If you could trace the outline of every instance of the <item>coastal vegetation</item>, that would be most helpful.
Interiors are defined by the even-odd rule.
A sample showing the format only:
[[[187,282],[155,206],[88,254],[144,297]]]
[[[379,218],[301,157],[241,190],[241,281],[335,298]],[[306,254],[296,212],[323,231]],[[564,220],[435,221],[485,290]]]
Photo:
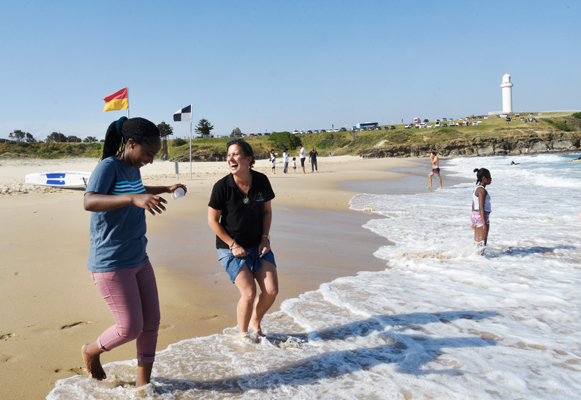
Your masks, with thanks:
[[[511,154],[556,150],[563,151],[578,149],[581,132],[581,112],[572,114],[560,113],[545,113],[535,117],[538,122],[520,121],[518,117],[509,122],[502,118],[482,119],[482,123],[476,126],[461,126],[420,129],[415,128],[405,129],[403,124],[394,125],[395,129],[352,132],[331,132],[303,135],[294,135],[288,132],[276,132],[270,135],[244,138],[253,146],[257,158],[267,158],[272,147],[280,154],[286,148],[292,158],[301,143],[307,150],[315,146],[320,156],[337,155],[360,155],[365,157],[412,156],[422,155],[431,150],[436,150],[443,155],[456,154],[476,155]],[[102,143],[67,143],[51,142],[37,143],[0,139],[0,157],[27,157],[50,158],[79,157],[101,157]],[[201,138],[192,140],[192,159],[199,161],[210,161],[221,160],[226,154],[226,144],[233,138],[227,137]],[[168,160],[189,161],[190,140],[177,138],[168,140]]]

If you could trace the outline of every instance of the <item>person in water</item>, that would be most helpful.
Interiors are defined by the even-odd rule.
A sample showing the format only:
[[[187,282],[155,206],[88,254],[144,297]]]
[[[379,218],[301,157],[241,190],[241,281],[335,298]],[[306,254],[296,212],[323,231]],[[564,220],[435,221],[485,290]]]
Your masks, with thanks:
[[[442,188],[442,181],[439,164],[439,158],[436,153],[437,152],[431,152],[430,155],[430,161],[432,165],[432,169],[428,176],[430,185],[429,184],[428,188],[432,188],[432,176],[436,177],[439,181],[440,188]]]
[[[474,238],[480,247],[486,246],[490,226],[489,217],[491,210],[490,196],[486,190],[486,186],[491,184],[491,175],[488,169],[484,168],[474,169],[474,171],[477,175],[477,185],[472,194],[472,216],[471,214],[472,227],[475,231]],[[481,249],[480,254],[482,255],[485,249]]]
[[[169,186],[143,186],[139,169],[151,163],[161,147],[160,133],[156,125],[145,119],[123,117],[111,123],[106,133],[102,158],[91,175],[84,196],[84,209],[91,212],[90,231],[90,248],[87,267],[97,288],[113,314],[115,324],[107,329],[92,343],[83,345],[81,351],[87,373],[97,381],[107,378],[100,361],[100,355],[130,341],[136,340],[137,358],[137,375],[135,387],[149,384],[154,361],[160,321],[160,311],[157,286],[153,268],[146,251],[146,211],[153,215],[160,214],[166,210],[161,193],[172,193],[179,188],[187,191],[185,185],[179,183]]]
[[[278,293],[278,279],[275,258],[270,246],[270,231],[272,219],[272,209],[271,202],[275,196],[267,176],[252,169],[255,161],[253,149],[247,142],[239,139],[227,143],[227,162],[231,172],[214,185],[208,206],[208,224],[216,235],[216,244],[219,260],[240,293],[240,298],[237,305],[237,319],[240,339],[258,339],[249,337],[248,327],[252,329],[257,337],[264,336],[261,327],[262,318],[274,303]],[[257,296],[256,283],[262,292]]]

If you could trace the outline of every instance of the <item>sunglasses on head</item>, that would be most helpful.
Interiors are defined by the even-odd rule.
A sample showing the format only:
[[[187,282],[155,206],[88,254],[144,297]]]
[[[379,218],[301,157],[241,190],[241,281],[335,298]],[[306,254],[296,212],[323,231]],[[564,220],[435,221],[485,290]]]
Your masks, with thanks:
[[[244,143],[244,140],[242,139],[235,139],[227,142],[227,147],[228,147],[233,144],[242,143]]]

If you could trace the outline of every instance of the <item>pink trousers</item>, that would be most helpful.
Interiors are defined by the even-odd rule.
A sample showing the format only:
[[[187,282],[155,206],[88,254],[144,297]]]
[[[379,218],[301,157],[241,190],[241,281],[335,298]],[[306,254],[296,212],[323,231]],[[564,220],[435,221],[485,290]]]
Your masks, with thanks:
[[[101,334],[97,340],[98,347],[104,351],[109,351],[116,347],[136,339],[137,355],[138,362],[149,363],[154,362],[160,319],[160,312],[158,294],[155,276],[151,263],[148,261],[138,267],[121,269],[115,271],[99,273],[91,273],[94,283],[109,307],[116,323]]]

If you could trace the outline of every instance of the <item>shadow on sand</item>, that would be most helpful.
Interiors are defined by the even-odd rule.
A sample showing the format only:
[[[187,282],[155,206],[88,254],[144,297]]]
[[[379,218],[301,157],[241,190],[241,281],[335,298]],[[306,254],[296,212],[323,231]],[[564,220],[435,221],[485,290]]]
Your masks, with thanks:
[[[296,386],[314,383],[321,380],[338,378],[344,375],[366,370],[382,364],[397,364],[397,372],[416,375],[439,374],[459,375],[461,371],[457,369],[451,369],[422,371],[421,367],[437,358],[444,348],[478,347],[493,346],[497,342],[476,336],[472,337],[434,338],[420,333],[416,334],[400,333],[405,330],[421,330],[420,325],[436,323],[450,323],[455,320],[466,319],[477,321],[499,315],[492,311],[458,311],[437,313],[416,313],[404,315],[378,315],[365,320],[306,334],[297,334],[291,335],[277,334],[269,335],[267,339],[276,341],[286,338],[293,337],[310,342],[343,340],[353,337],[366,337],[377,331],[386,344],[374,347],[328,352],[261,373],[253,373],[206,381],[194,380],[183,380],[159,377],[152,380],[163,387],[157,387],[160,393],[174,393],[192,390],[201,391],[213,391],[229,393],[240,393],[250,390],[270,390],[283,386]]]

